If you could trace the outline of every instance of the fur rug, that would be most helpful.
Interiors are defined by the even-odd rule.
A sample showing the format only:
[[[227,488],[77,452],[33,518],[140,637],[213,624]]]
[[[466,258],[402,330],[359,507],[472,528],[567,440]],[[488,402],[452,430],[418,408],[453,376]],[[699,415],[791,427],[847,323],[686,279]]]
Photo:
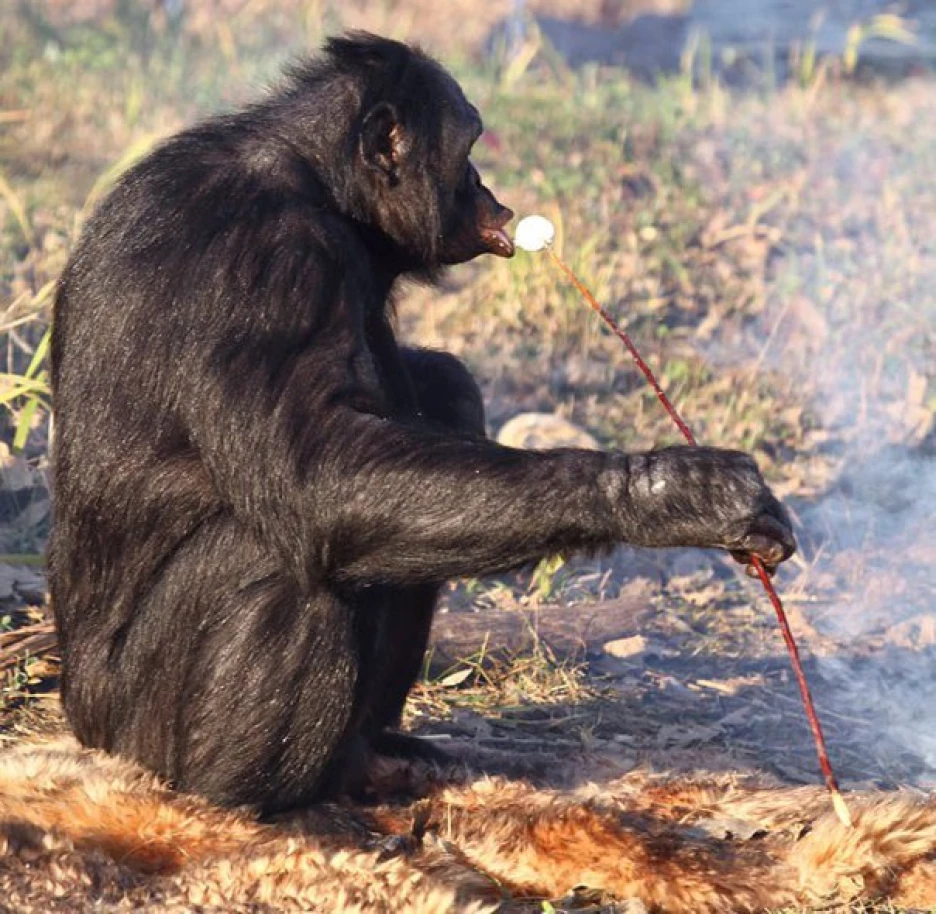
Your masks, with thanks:
[[[757,911],[794,904],[821,905],[882,897],[910,907],[936,906],[936,798],[899,793],[848,795],[855,826],[850,830],[837,823],[822,789],[786,787],[728,777],[671,780],[636,772],[600,785],[565,791],[537,788],[520,780],[408,770],[407,778],[418,780],[424,798],[404,804],[356,807],[331,804],[272,823],[259,823],[248,815],[217,809],[196,798],[173,793],[136,766],[59,740],[18,745],[0,752],[0,910],[22,912],[146,911],[151,912],[407,912],[425,914],[509,911],[524,898],[560,898],[580,884],[603,890],[616,899],[640,898],[650,911],[690,914]]]

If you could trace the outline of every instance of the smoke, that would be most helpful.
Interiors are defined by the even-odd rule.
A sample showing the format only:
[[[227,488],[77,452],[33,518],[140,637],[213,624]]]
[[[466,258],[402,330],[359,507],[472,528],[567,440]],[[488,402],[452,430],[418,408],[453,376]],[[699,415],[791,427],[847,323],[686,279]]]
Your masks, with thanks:
[[[842,455],[842,475],[816,505],[803,513],[804,523],[817,548],[814,575],[839,594],[815,615],[816,630],[825,637],[825,650],[820,651],[820,671],[833,688],[826,698],[828,708],[855,721],[853,737],[869,749],[869,769],[877,768],[898,780],[936,780],[936,527],[933,520],[936,501],[936,459],[923,447],[899,441],[907,432],[893,401],[870,399],[856,405],[856,388],[849,383],[850,369],[838,374],[827,366],[822,379],[832,386],[823,393],[827,403],[848,404],[856,419],[855,434]]]
[[[869,115],[808,169],[803,194],[814,186],[839,205],[811,214],[805,244],[780,259],[770,297],[774,321],[789,321],[771,367],[797,373],[820,431],[814,450],[831,472],[816,497],[796,506],[808,565],[797,587],[816,601],[801,615],[815,637],[803,639],[816,656],[823,685],[817,687],[817,701],[832,722],[849,769],[884,782],[936,783],[936,451],[933,424],[932,377],[936,306],[930,292],[936,279],[936,258],[925,226],[914,224],[920,209],[914,197],[930,166],[893,142],[895,123]],[[791,317],[783,291],[790,288],[793,269],[806,312]],[[906,92],[911,109],[920,90],[932,91],[932,83],[894,87],[895,98]]]
[[[892,445],[845,453],[849,465],[837,485],[804,516],[804,522],[819,546],[814,575],[829,578],[824,589],[840,592],[812,620],[824,640],[819,652],[820,672],[832,688],[823,692],[828,709],[854,721],[851,736],[869,749],[869,768],[899,780],[936,780],[936,538],[933,522],[933,506],[936,501],[936,461],[919,450]]]

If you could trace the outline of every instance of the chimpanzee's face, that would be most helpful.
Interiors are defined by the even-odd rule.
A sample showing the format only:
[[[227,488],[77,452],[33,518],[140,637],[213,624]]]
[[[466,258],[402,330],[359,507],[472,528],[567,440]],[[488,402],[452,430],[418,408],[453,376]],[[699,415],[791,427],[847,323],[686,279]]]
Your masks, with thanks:
[[[514,244],[504,227],[514,216],[513,212],[500,204],[493,194],[482,182],[480,176],[470,160],[466,159],[461,177],[455,191],[453,210],[445,228],[440,255],[441,263],[454,264],[468,261],[483,253],[489,253],[508,258],[514,255]]]
[[[442,136],[443,179],[447,185],[443,190],[444,203],[442,208],[443,230],[440,259],[443,264],[462,263],[487,252],[504,257],[513,257],[514,244],[504,228],[514,215],[512,211],[502,205],[485,185],[470,158],[471,151],[484,130],[478,110],[467,101],[458,85],[451,79],[448,89]]]
[[[479,112],[467,100],[456,82],[443,70],[425,62],[419,96],[402,104],[397,100],[377,102],[364,117],[360,141],[362,174],[369,178],[362,186],[378,188],[367,201],[371,221],[398,245],[397,261],[406,270],[432,270],[439,266],[466,262],[486,252],[509,258],[514,254],[514,243],[504,228],[514,214],[500,203],[483,183],[469,156],[483,129]]]

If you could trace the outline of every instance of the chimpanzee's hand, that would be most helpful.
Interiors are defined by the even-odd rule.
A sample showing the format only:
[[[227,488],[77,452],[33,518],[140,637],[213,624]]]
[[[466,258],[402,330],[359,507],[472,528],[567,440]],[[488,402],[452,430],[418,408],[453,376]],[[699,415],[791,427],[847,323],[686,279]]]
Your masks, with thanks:
[[[743,452],[703,447],[674,447],[641,454],[625,456],[624,490],[616,493],[624,540],[636,545],[716,547],[728,550],[737,561],[750,565],[752,555],[760,558],[770,574],[797,549],[791,525],[785,510],[766,485],[753,459]]]

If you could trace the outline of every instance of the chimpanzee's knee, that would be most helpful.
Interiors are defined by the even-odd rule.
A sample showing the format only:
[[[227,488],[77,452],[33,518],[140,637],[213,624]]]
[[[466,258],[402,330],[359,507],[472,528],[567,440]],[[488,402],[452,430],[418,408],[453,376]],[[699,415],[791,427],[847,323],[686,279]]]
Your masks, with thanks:
[[[422,349],[405,349],[403,355],[414,386],[420,409],[427,420],[453,430],[476,437],[485,437],[485,422],[483,402],[479,387],[468,369],[459,359],[447,352]]]

